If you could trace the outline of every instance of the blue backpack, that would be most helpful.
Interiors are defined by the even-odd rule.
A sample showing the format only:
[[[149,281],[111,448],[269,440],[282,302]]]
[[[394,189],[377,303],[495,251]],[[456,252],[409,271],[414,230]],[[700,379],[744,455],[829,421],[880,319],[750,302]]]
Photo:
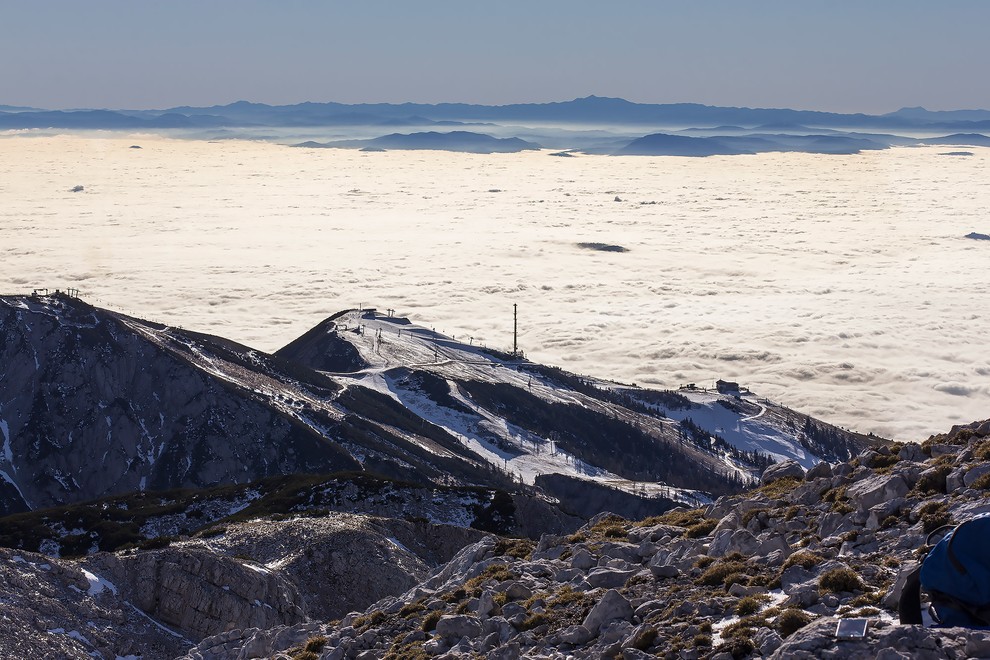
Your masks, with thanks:
[[[956,526],[932,547],[920,566],[909,573],[899,603],[900,623],[922,624],[920,608],[920,589],[925,591],[930,595],[932,617],[942,626],[990,627],[990,512],[975,517]],[[929,539],[943,531],[935,530]]]

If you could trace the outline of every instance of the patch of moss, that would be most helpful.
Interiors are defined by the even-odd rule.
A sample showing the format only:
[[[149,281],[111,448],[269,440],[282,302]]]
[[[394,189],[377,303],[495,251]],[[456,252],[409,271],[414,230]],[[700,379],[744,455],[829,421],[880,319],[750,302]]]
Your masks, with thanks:
[[[396,642],[386,653],[382,660],[429,660],[432,656],[425,651],[421,642],[413,642],[405,645]]]
[[[718,520],[713,518],[706,518],[697,523],[692,525],[686,529],[685,534],[686,538],[699,538],[707,535],[718,525]]]
[[[535,547],[535,543],[531,540],[527,539],[509,538],[500,538],[497,542],[494,548],[495,555],[505,555],[524,560],[529,560]]]
[[[477,576],[467,581],[463,586],[464,591],[474,596],[480,595],[481,586],[490,581],[502,582],[508,580],[512,580],[517,577],[513,572],[509,570],[506,564],[500,563],[493,563],[487,567]]]
[[[755,614],[759,611],[762,606],[762,604],[760,600],[752,596],[747,596],[740,599],[736,604],[734,609],[736,616],[747,616]]]
[[[875,591],[859,595],[849,601],[849,605],[856,607],[874,606],[879,605],[883,598],[883,593],[879,591]]]
[[[695,524],[704,518],[704,509],[697,508],[688,510],[678,509],[670,511],[659,516],[650,517],[651,525],[662,524],[681,527],[688,527]]]
[[[990,490],[990,472],[982,475],[976,479],[972,482],[971,487],[981,490]]]
[[[744,514],[741,520],[743,526],[748,526],[752,519],[758,516],[762,513],[767,513],[770,509],[762,508],[756,508],[748,511]]]
[[[544,625],[548,625],[552,622],[550,616],[546,613],[535,613],[530,615],[520,624],[520,630],[527,631]]]
[[[801,628],[811,622],[811,616],[802,610],[795,608],[788,608],[781,613],[777,618],[775,623],[778,632],[782,638],[786,638]]]
[[[380,624],[386,620],[387,616],[383,611],[375,610],[369,614],[357,617],[353,622],[352,625],[355,629],[366,629]]]
[[[798,477],[785,477],[771,482],[758,488],[757,491],[770,498],[777,499],[781,498],[795,489],[799,485],[803,483],[803,479]]]
[[[328,641],[326,637],[322,635],[316,635],[307,639],[303,650],[314,653],[318,653],[322,651],[326,645]]]
[[[878,454],[872,458],[869,466],[875,470],[880,470],[891,467],[900,461],[896,453],[893,453],[888,455]]]
[[[842,567],[829,570],[820,576],[818,582],[819,590],[825,592],[830,592],[835,593],[859,591],[863,589],[863,584],[859,576],[856,572],[848,568]]]
[[[306,650],[303,650],[292,655],[291,658],[293,660],[319,660],[319,655],[318,653]]]
[[[950,465],[944,464],[933,468],[925,473],[921,475],[914,488],[915,492],[922,495],[941,494],[946,493],[946,480],[953,467]]]
[[[441,610],[432,611],[424,617],[421,623],[421,629],[425,632],[431,632],[435,629],[438,622],[442,615]]]
[[[932,502],[924,504],[919,511],[922,528],[924,534],[930,534],[941,527],[951,524],[952,520],[951,514],[948,509],[948,503],[942,502]]]
[[[716,563],[703,572],[695,581],[696,585],[715,586],[724,585],[727,578],[739,574],[745,574],[746,566],[744,563],[737,561],[724,561]]]
[[[812,551],[805,550],[801,550],[790,555],[785,561],[782,568],[786,570],[792,566],[799,566],[804,569],[809,570],[821,564],[824,560],[821,555]]]

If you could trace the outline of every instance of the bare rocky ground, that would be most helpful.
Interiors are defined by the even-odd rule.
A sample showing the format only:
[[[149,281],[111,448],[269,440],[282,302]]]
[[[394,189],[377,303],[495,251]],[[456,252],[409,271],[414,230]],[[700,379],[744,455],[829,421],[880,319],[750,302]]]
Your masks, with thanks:
[[[757,491],[726,497],[698,510],[679,509],[637,523],[604,513],[570,536],[544,535],[538,544],[485,537],[467,546],[432,576],[398,596],[389,596],[338,621],[228,631],[205,639],[184,656],[191,660],[262,657],[299,660],[433,658],[718,658],[990,658],[990,631],[898,625],[895,618],[900,569],[915,559],[930,530],[990,510],[990,421],[958,428],[920,444],[882,446],[839,465],[820,464],[807,473],[794,463],[771,467]],[[835,622],[844,617],[868,617],[871,626],[864,640],[836,640]]]
[[[254,520],[213,529],[205,535],[170,543],[163,548],[97,553],[76,561],[16,550],[0,549],[0,657],[91,658],[175,658],[205,637],[248,627],[263,629],[337,617],[414,586],[466,545],[482,539],[483,533],[469,528],[341,513],[325,513],[315,517],[299,516],[281,520]]]

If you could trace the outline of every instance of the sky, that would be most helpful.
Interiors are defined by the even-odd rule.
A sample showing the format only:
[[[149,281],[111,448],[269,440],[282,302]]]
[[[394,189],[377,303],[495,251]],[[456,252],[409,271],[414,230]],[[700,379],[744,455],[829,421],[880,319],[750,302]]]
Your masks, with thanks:
[[[495,4],[464,0],[344,0],[172,0],[163,3],[126,0],[0,0],[0,104],[49,108],[165,108],[183,105],[207,106],[243,100],[283,105],[305,101],[370,102],[462,102],[492,104],[559,101],[595,94],[651,103],[694,102],[707,104],[878,113],[919,105],[935,110],[990,108],[985,66],[990,59],[990,3],[983,0],[760,1],[676,1],[504,0]]]

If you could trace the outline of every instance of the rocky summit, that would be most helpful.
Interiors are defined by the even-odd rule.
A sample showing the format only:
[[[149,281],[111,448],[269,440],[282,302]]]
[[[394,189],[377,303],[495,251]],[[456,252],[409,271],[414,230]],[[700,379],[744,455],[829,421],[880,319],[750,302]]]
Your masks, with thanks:
[[[896,612],[902,570],[914,562],[930,531],[990,510],[990,421],[957,428],[919,444],[885,444],[839,464],[820,463],[808,472],[792,468],[769,470],[761,485],[748,493],[726,496],[700,508],[680,508],[636,522],[605,512],[569,535],[545,535],[536,543],[510,543],[488,536],[466,546],[452,560],[415,586],[330,623],[287,624],[268,629],[246,628],[210,636],[186,653],[186,660],[259,657],[297,660],[355,658],[683,658],[990,658],[990,630],[899,625]],[[868,619],[864,638],[847,640],[835,637],[837,621],[853,617]]]

